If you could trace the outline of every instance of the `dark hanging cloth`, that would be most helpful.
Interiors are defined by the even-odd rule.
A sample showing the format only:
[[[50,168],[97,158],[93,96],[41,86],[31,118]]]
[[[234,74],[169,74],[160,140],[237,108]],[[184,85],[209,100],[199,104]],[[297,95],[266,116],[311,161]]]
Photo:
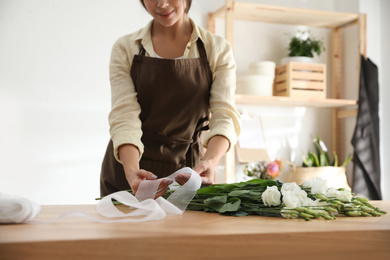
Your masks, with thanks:
[[[380,184],[381,179],[380,176],[381,173],[380,168],[379,118],[378,108],[379,100],[378,68],[372,61],[361,56],[360,86],[359,95],[359,105],[356,125],[351,143],[354,146],[353,192],[373,200],[382,200]]]

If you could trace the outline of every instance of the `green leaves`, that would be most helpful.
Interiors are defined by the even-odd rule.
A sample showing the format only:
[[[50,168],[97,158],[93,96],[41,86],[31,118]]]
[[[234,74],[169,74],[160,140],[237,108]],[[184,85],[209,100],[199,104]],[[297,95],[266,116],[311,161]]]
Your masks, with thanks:
[[[235,191],[231,191],[228,195],[228,196],[233,197],[237,197],[241,196],[245,194],[245,195],[250,193],[252,191],[248,190],[233,190]]]
[[[222,195],[220,196],[216,196],[205,199],[204,202],[205,206],[206,206],[218,212],[227,202],[227,195]]]
[[[292,57],[293,56],[299,56],[314,57],[314,53],[315,53],[319,56],[322,52],[326,50],[323,42],[312,37],[307,37],[307,39],[301,39],[295,36],[291,39],[291,40],[289,44],[289,51],[288,56]]]
[[[241,201],[240,199],[236,197],[228,199],[228,195],[220,195],[212,197],[211,197],[204,200],[204,202],[205,206],[219,213],[234,212],[238,211],[240,207]]]
[[[302,167],[319,167],[332,166],[337,167],[338,165],[338,157],[336,153],[337,152],[333,152],[333,161],[330,156],[327,148],[325,144],[322,139],[318,136],[318,137],[313,139],[313,144],[315,151],[315,153],[309,151],[307,157],[303,156],[303,160]],[[352,155],[350,153],[345,160],[340,166],[343,167],[352,159]]]
[[[271,180],[254,179],[249,181],[229,184],[215,184],[208,187],[200,188],[195,197],[190,203],[187,209],[190,210],[202,210],[206,212],[211,212],[234,216],[243,216],[256,214],[260,215],[279,216],[280,208],[275,211],[275,208],[270,208],[264,205],[261,198],[262,193],[266,190],[268,186],[277,186],[279,191],[283,183],[279,181]]]
[[[342,163],[341,167],[345,167],[348,162],[352,159],[352,154],[349,154],[343,163]]]
[[[230,198],[227,203],[223,205],[221,209],[220,208],[219,213],[232,212],[238,211],[239,207],[240,209],[241,200],[238,198]]]

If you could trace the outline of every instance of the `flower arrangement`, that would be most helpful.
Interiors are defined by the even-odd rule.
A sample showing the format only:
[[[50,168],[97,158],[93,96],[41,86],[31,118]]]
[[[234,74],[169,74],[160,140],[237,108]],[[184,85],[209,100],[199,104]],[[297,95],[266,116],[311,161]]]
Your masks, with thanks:
[[[250,177],[254,177],[254,178],[266,180],[269,179],[273,179],[280,175],[280,171],[283,167],[281,160],[276,160],[268,163],[265,161],[259,161],[251,164],[247,164],[244,168],[244,174]]]
[[[337,189],[327,186],[327,181],[318,177],[307,180],[302,185],[298,185],[294,182],[290,183],[284,183],[278,180],[266,179],[254,179],[245,182],[226,184],[215,184],[198,189],[195,196],[188,205],[187,210],[201,211],[239,217],[243,216],[252,215],[275,217],[280,217],[290,219],[303,219],[307,221],[314,219],[334,220],[339,215],[350,217],[379,217],[388,213],[370,204],[367,198],[359,197],[354,197],[350,191],[342,188]],[[168,198],[174,190],[168,190],[163,197]],[[114,201],[115,206],[120,202]],[[133,193],[129,189],[128,192]]]
[[[358,217],[356,216],[368,217],[372,216],[377,217],[387,213],[369,203],[366,198],[358,197],[354,197],[350,191],[343,189],[328,188],[326,181],[320,178],[315,178],[307,181],[301,185],[294,183],[283,183],[279,181],[271,180],[254,179],[246,182],[227,184],[215,184],[208,187],[200,188],[194,198],[188,206],[187,210],[193,210],[218,213],[233,216],[239,216],[256,215],[308,220],[321,218],[327,220],[331,220],[335,219],[337,215],[343,215],[351,217]]]
[[[288,49],[289,51],[288,56],[291,57],[297,56],[314,57],[314,53],[315,53],[319,56],[322,52],[326,50],[322,41],[314,38],[315,37],[311,36],[309,31],[298,31],[295,36],[292,37],[289,44]]]

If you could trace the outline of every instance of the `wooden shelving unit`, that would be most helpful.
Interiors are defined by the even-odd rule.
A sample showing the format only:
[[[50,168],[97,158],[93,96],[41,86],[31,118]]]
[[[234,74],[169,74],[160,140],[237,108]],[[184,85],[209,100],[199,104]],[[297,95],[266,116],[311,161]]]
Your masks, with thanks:
[[[249,105],[268,106],[302,106],[316,108],[348,108],[352,107],[357,106],[357,100],[337,99],[325,99],[303,98],[296,98],[286,97],[270,96],[268,97],[262,96],[246,95],[236,94],[235,99],[237,104]]]
[[[225,37],[234,48],[234,20],[255,21],[265,23],[273,23],[291,25],[302,25],[310,27],[317,27],[331,29],[331,50],[330,71],[332,76],[331,85],[331,95],[326,99],[311,99],[280,97],[261,97],[245,95],[236,95],[236,104],[240,104],[266,106],[300,106],[320,108],[328,108],[333,109],[333,119],[332,126],[333,146],[337,154],[342,154],[343,148],[341,144],[341,120],[345,117],[356,115],[357,100],[347,100],[341,98],[342,80],[343,75],[342,68],[341,31],[350,26],[358,26],[359,38],[359,49],[355,54],[366,56],[366,18],[365,14],[344,13],[274,6],[254,4],[256,3],[235,2],[232,0],[226,0],[226,4],[214,12],[208,14],[208,30],[215,33],[215,18],[221,18],[225,19]],[[226,182],[234,182],[235,162],[234,150],[226,156],[225,162],[226,178]]]

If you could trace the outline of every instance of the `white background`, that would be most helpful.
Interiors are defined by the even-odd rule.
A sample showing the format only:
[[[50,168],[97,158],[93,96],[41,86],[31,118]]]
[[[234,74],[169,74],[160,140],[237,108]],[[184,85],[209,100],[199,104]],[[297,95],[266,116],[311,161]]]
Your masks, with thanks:
[[[99,196],[99,178],[101,162],[109,139],[107,118],[110,108],[110,92],[108,69],[111,48],[116,39],[141,28],[151,19],[138,0],[0,0],[0,189],[0,193],[20,195],[34,200],[41,204],[75,204],[94,203],[94,198]],[[389,116],[384,113],[390,109],[387,101],[390,96],[389,75],[390,45],[388,33],[384,30],[389,24],[390,2],[385,0],[287,0],[250,0],[246,2],[332,11],[367,13],[368,20],[367,29],[368,36],[367,55],[378,65],[380,76],[381,156],[384,199],[390,200],[389,161],[390,133]],[[320,134],[331,148],[330,111],[322,109],[239,106],[241,110],[261,117],[271,159],[280,158],[299,163],[302,155],[311,149],[310,135]],[[248,63],[263,60],[272,60],[277,62],[287,54],[286,47],[290,35],[296,31],[296,27],[257,24],[248,22],[236,22],[235,51],[239,75],[247,73]],[[350,28],[344,35],[344,50],[348,57],[344,65],[346,76],[344,81],[346,88],[345,97],[356,98],[357,68],[355,50],[357,44],[355,40],[356,29]],[[190,15],[199,26],[206,27],[207,12],[215,10],[224,4],[224,0],[194,0]],[[346,153],[351,152],[350,142],[355,118],[348,118],[345,124],[345,135]],[[314,33],[323,38],[329,47],[329,31],[322,29],[312,29]],[[325,53],[318,58],[318,62],[326,62],[331,54]],[[242,178],[242,165],[237,165],[237,182]],[[218,21],[218,34],[223,34],[223,23]]]

